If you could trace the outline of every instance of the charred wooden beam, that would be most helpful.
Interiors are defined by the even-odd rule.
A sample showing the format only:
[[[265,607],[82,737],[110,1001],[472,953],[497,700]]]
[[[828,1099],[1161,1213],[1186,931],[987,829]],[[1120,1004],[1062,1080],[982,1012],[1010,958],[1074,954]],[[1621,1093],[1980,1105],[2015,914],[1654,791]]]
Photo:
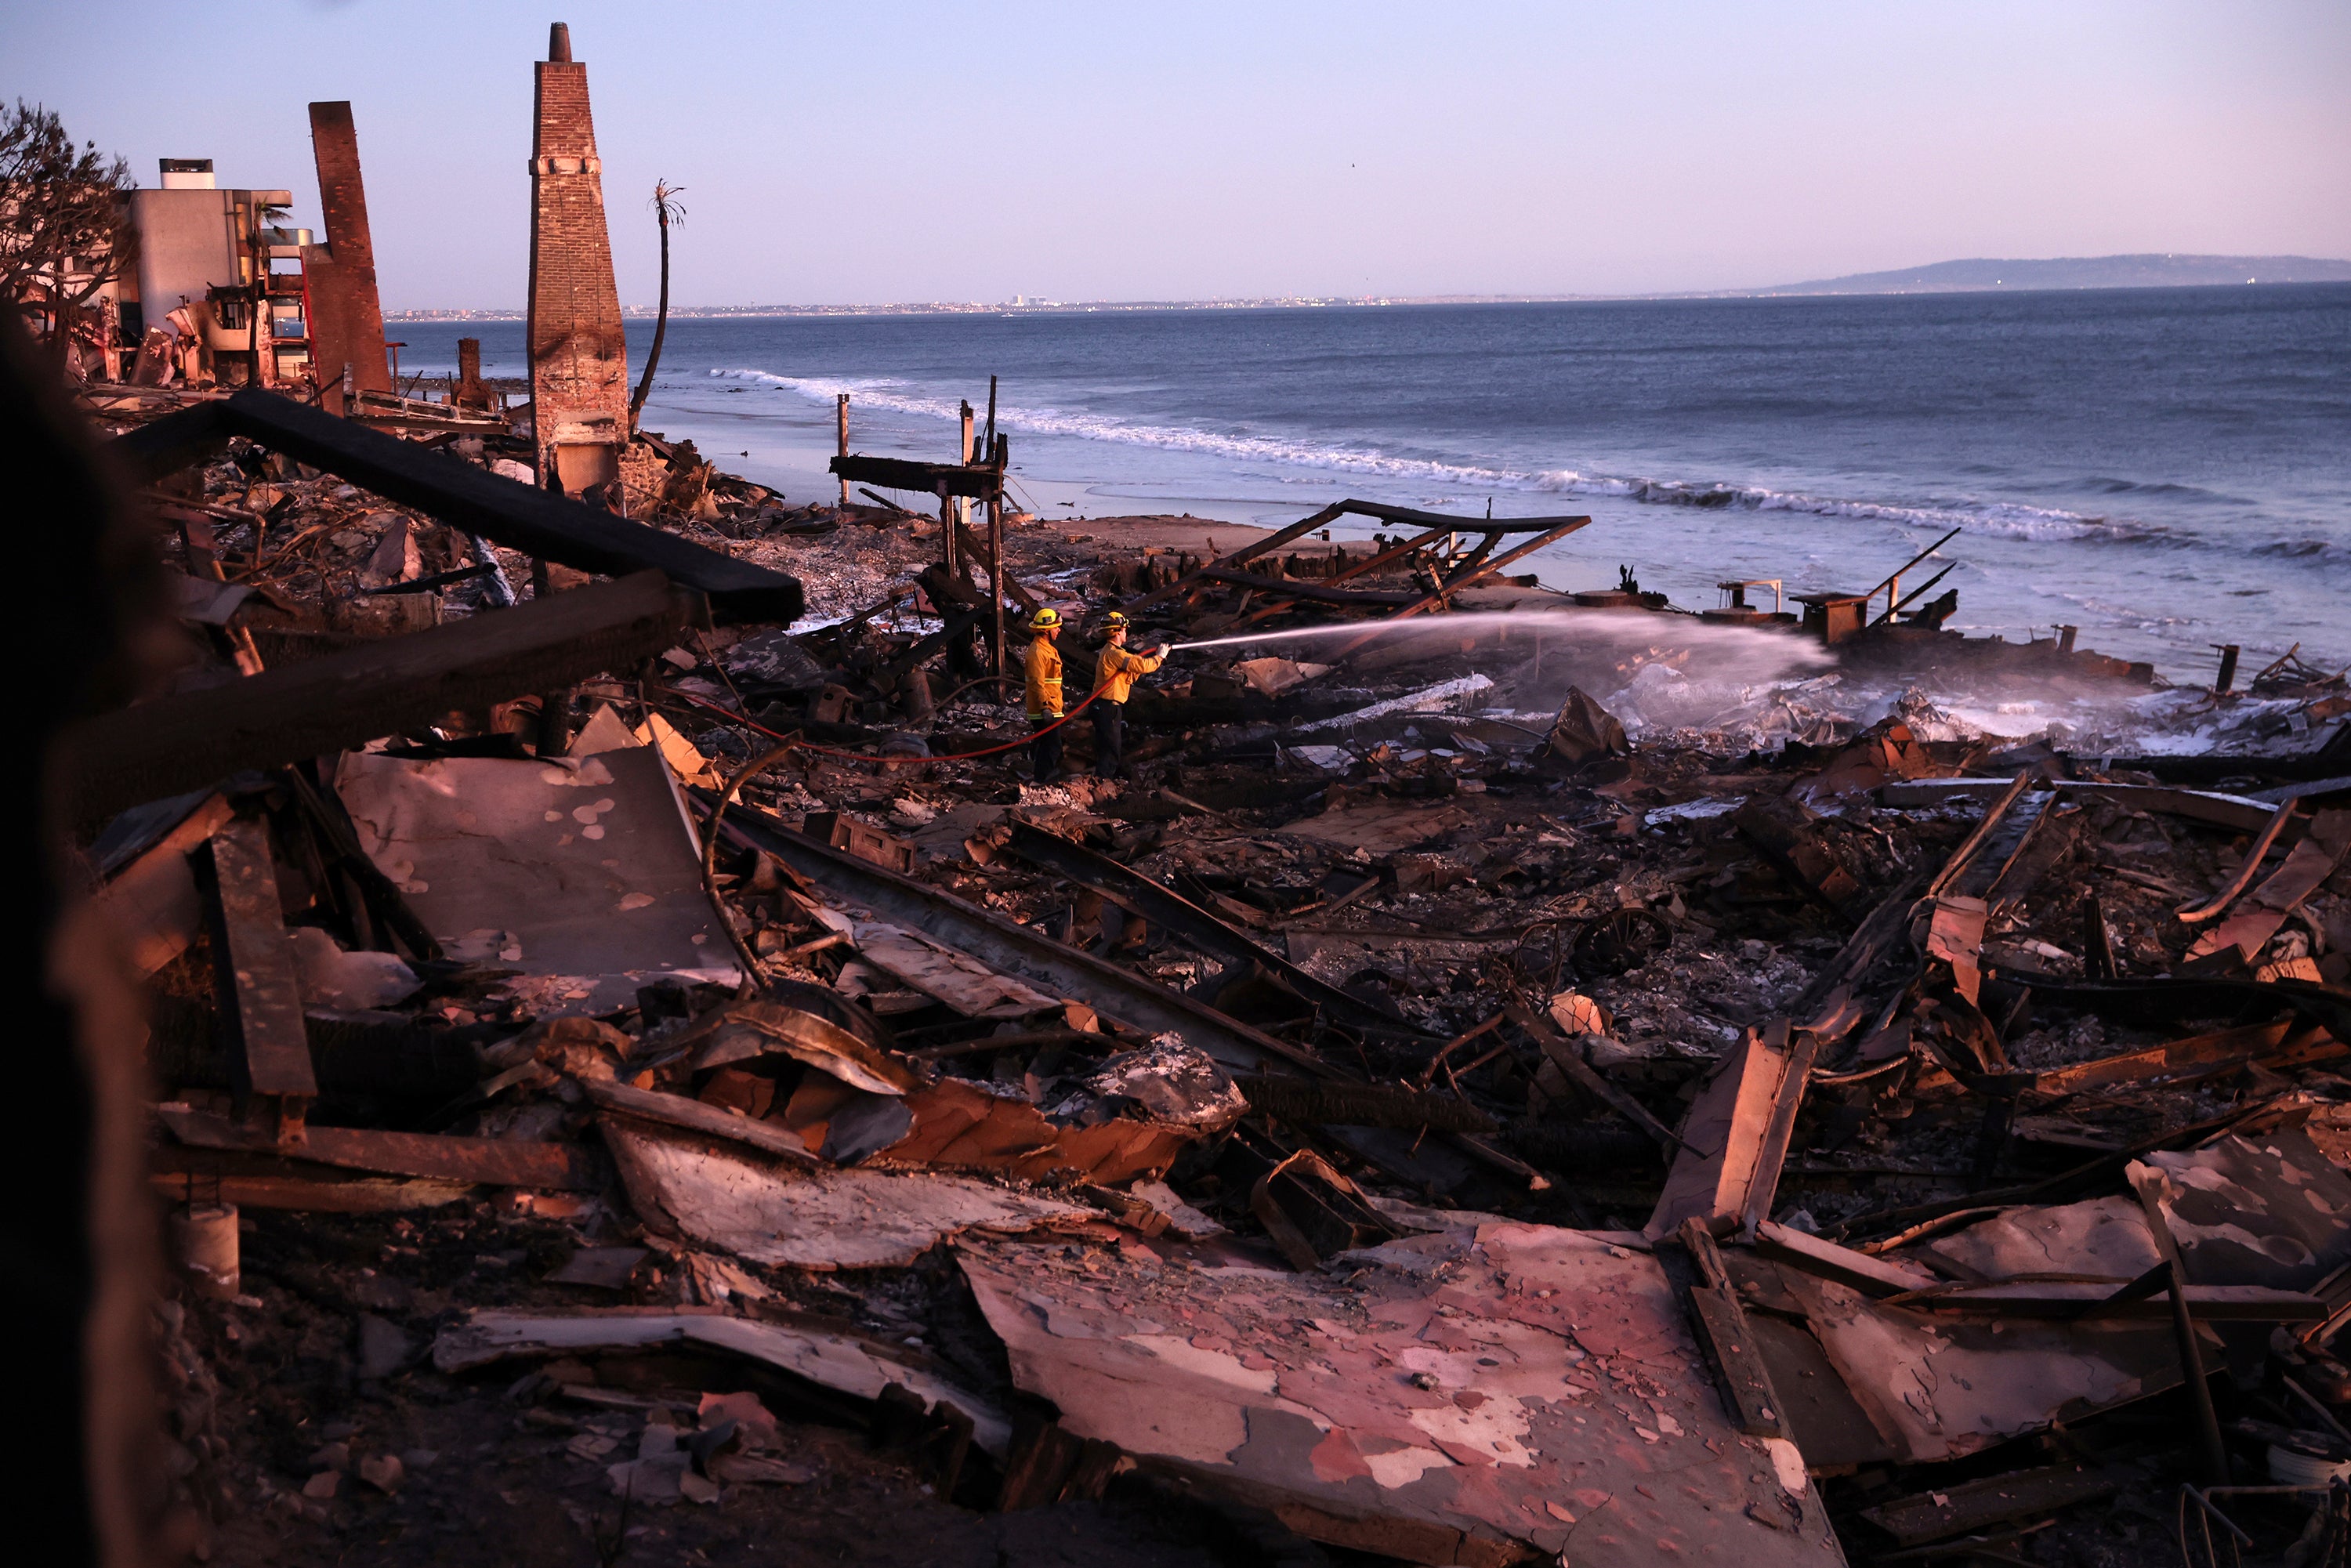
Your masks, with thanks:
[[[858,455],[841,455],[830,459],[828,470],[845,482],[880,486],[886,489],[923,493],[941,497],[988,498],[1001,485],[1001,474],[993,465],[949,465]]]
[[[1504,518],[1467,518],[1415,508],[1352,499],[1340,503],[1336,510],[1346,515],[1367,517],[1389,523],[1451,532],[1498,535],[1542,532],[1572,523],[1579,528],[1590,520],[1588,517],[1553,516]]]
[[[262,673],[218,686],[160,698],[83,722],[68,732],[64,799],[84,824],[99,821],[131,806],[205,786],[240,769],[271,768],[324,755],[522,695],[563,688],[599,673],[629,668],[673,643],[679,632],[703,620],[702,600],[651,572]]]
[[[218,1009],[230,1064],[233,1089],[240,1112],[263,1128],[269,1147],[301,1147],[308,1106],[318,1094],[291,945],[284,926],[266,825],[258,820],[235,819],[215,833],[195,855],[214,946]]]
[[[110,450],[141,482],[151,482],[211,457],[230,436],[243,436],[467,532],[541,559],[599,575],[619,577],[653,569],[706,596],[722,619],[789,622],[803,612],[804,596],[799,580],[714,551],[671,534],[496,475],[455,457],[250,387],[224,400],[183,411],[117,437]]]
[[[390,1176],[553,1190],[594,1190],[602,1184],[602,1173],[592,1155],[581,1145],[502,1138],[459,1136],[340,1127],[308,1127],[301,1157],[316,1164]],[[180,1144],[193,1148],[274,1153],[272,1143],[225,1118],[184,1107],[164,1107],[158,1115]]]

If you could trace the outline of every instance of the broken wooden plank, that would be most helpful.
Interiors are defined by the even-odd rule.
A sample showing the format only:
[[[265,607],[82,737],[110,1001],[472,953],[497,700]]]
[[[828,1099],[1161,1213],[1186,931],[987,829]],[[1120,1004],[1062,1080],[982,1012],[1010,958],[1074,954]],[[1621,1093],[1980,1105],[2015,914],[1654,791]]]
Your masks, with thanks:
[[[437,1207],[465,1200],[476,1190],[471,1183],[425,1178],[386,1176],[298,1158],[245,1150],[213,1150],[158,1142],[147,1155],[150,1187],[164,1199],[180,1203],[228,1203],[248,1207],[327,1213],[377,1213]]]
[[[1656,1207],[1644,1232],[1653,1239],[1674,1232],[1686,1218],[1740,1222],[1750,1237],[1768,1207],[1817,1044],[1809,1031],[1796,1031],[1784,1019],[1748,1031],[1740,1044],[1720,1061],[1705,1082],[1683,1124],[1683,1151],[1676,1157]]]
[[[1859,1252],[1814,1235],[1766,1220],[1757,1226],[1753,1245],[1757,1255],[1876,1297],[1931,1288],[1938,1282],[1937,1277],[1924,1269],[1899,1260]]]
[[[678,536],[500,476],[455,457],[250,387],[224,399],[167,416],[115,439],[110,449],[142,481],[151,482],[204,459],[233,435],[241,435],[459,528],[540,559],[613,578],[653,570],[706,597],[725,618],[789,623],[804,612],[804,594],[796,578],[714,551]]]
[[[1338,511],[1344,515],[1365,517],[1384,522],[1452,533],[1473,534],[1489,537],[1544,531],[1567,524],[1590,520],[1563,514],[1505,518],[1468,517],[1387,504],[1351,499],[1339,503]]]
[[[1768,1220],[1788,1148],[1792,1139],[1795,1120],[1808,1088],[1810,1072],[1817,1055],[1819,1040],[1813,1033],[1781,1023],[1770,1027],[1773,1034],[1788,1039],[1787,1056],[1768,1121],[1761,1133],[1740,1217],[1740,1239],[1752,1243],[1761,1224]]]
[[[1894,1459],[1896,1452],[1807,1328],[1756,1311],[1746,1318],[1781,1405],[1777,1407],[1809,1471],[1815,1476],[1849,1474],[1861,1466]]]
[[[884,922],[853,921],[852,937],[861,956],[875,968],[967,1018],[1025,1019],[1061,1011],[1062,1000],[922,935]]]
[[[2030,829],[2004,863],[1984,894],[1985,903],[1995,915],[2015,908],[2036,888],[2049,871],[2073,852],[2085,830],[2086,817],[2079,809],[2058,810],[2054,800],[2035,815]]]
[[[239,1113],[251,1117],[258,1110],[277,1146],[299,1146],[308,1104],[317,1095],[293,949],[285,931],[266,825],[256,819],[232,819],[209,838],[194,858],[214,946],[216,997]]]
[[[166,696],[82,722],[64,738],[66,777],[60,798],[82,823],[95,822],[130,806],[204,786],[238,770],[276,767],[345,749],[524,694],[562,689],[601,672],[631,669],[703,619],[699,597],[651,571],[279,668],[217,686]]]
[[[1943,867],[1927,889],[1924,897],[1932,900],[1953,889],[1986,845],[1990,843],[2018,800],[2022,798],[2034,779],[2031,769],[2021,769],[2013,780],[1989,801],[1983,817],[1948,858]]]
[[[1687,1301],[1701,1343],[1712,1364],[1740,1429],[1755,1437],[1785,1437],[1788,1427],[1761,1350],[1707,1223],[1696,1218],[1684,1221],[1677,1235],[1698,1277],[1686,1285]]]
[[[391,1176],[548,1190],[590,1191],[601,1186],[602,1175],[591,1153],[580,1145],[500,1138],[471,1137],[314,1125],[308,1126],[300,1155],[305,1160],[320,1165]],[[191,1147],[265,1152],[274,1147],[268,1139],[222,1116],[183,1105],[158,1105],[157,1117],[179,1142]]]

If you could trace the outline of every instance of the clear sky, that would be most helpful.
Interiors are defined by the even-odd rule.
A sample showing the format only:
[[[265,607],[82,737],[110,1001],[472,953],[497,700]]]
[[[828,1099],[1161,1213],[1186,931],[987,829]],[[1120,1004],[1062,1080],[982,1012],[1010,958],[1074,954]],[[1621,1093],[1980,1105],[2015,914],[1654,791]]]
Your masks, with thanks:
[[[353,101],[387,307],[518,307],[525,294],[532,62],[560,16],[588,66],[624,301],[651,302],[656,277],[648,193],[657,177],[686,187],[674,293],[682,304],[1464,293],[1621,293],[1750,287],[1955,258],[2175,251],[2351,256],[2351,5],[2343,0],[1888,0],[1583,4],[1268,3],[768,5],[659,0],[527,8],[495,0],[248,0],[229,8],[125,0],[103,10],[24,0],[0,9],[0,90],[45,102],[153,184],[159,156],[213,156],[223,184],[293,189],[298,223],[317,223],[306,102]]]

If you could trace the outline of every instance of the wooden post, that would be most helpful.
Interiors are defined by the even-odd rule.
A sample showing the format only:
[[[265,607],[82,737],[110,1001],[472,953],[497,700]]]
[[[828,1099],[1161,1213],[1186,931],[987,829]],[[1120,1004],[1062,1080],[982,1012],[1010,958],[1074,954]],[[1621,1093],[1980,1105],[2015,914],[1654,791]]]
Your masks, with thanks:
[[[837,449],[839,455],[845,458],[850,455],[849,434],[850,393],[837,393],[836,419],[837,428]],[[850,482],[845,476],[840,479],[840,508],[845,512],[850,504]]]
[[[991,598],[993,601],[996,673],[1000,679],[1006,674],[1006,660],[1003,562],[1003,481],[1008,461],[1008,441],[1001,435],[996,437],[992,455],[995,476],[988,501],[988,569]]]
[[[943,562],[950,578],[959,575],[958,564],[956,504],[956,499],[945,494],[945,486],[942,483],[939,500],[941,527],[943,535]]]
[[[973,405],[967,401],[962,401],[960,407],[958,464],[967,465],[978,461],[973,446],[975,416]],[[955,531],[969,527],[970,517],[970,500],[967,497],[958,497],[953,502]]]

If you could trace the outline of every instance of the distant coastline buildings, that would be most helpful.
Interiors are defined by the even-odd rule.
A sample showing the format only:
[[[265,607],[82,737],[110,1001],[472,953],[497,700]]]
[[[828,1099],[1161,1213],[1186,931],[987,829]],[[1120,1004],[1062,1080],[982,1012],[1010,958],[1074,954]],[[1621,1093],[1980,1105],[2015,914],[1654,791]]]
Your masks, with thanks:
[[[1451,297],[1444,299],[1379,297],[1284,297],[1238,299],[1064,302],[1017,295],[1013,299],[998,303],[943,301],[908,302],[866,305],[758,305],[671,308],[671,318],[790,317],[952,314],[1001,314],[1021,312],[1116,312],[1385,306],[1394,304],[1495,302],[1501,297]],[[386,319],[406,322],[521,320],[525,314],[520,308],[427,308],[386,313]],[[653,305],[622,306],[623,318],[651,319],[657,314]]]

